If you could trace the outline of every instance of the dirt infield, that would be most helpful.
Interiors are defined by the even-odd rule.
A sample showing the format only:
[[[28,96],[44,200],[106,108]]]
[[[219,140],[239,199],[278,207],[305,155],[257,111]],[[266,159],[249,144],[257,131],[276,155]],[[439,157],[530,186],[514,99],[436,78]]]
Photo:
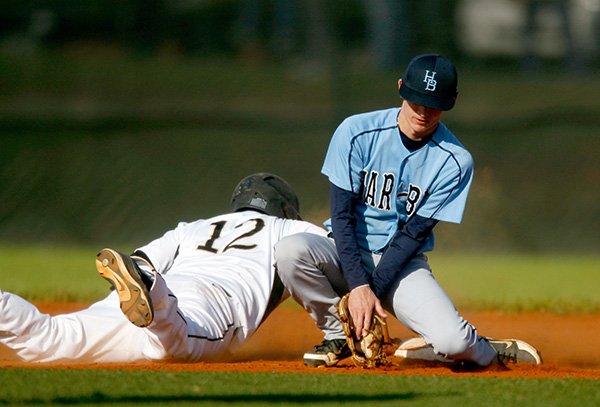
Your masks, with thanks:
[[[511,366],[505,371],[455,372],[446,366],[395,360],[390,366],[368,370],[355,367],[351,361],[345,361],[333,368],[322,369],[306,368],[301,361],[303,352],[322,340],[320,333],[306,314],[297,308],[280,307],[269,318],[251,339],[225,362],[213,362],[189,364],[173,363],[138,363],[132,364],[52,365],[58,367],[171,370],[210,371],[222,370],[233,371],[372,374],[403,375],[439,375],[549,378],[554,377],[592,378],[600,380],[600,314],[586,315],[557,315],[541,313],[527,314],[505,314],[493,312],[475,313],[464,313],[465,317],[477,326],[481,334],[493,337],[515,337],[525,340],[540,349],[544,360],[543,366],[521,367]],[[0,346],[0,367],[48,367],[48,365],[34,365],[21,363],[15,360],[6,348]],[[39,304],[40,311],[53,314],[81,309],[81,304]],[[415,336],[395,320],[390,320],[391,336],[405,338]]]

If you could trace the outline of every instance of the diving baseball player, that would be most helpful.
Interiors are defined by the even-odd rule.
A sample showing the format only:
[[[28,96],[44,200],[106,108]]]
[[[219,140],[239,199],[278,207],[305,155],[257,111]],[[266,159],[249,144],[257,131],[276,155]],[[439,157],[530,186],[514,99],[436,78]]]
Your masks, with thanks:
[[[454,65],[445,57],[434,54],[423,54],[412,60],[397,87],[403,99],[401,107],[354,115],[343,121],[333,134],[322,170],[329,180],[331,219],[325,223],[333,235],[329,238],[317,235],[302,234],[285,238],[275,246],[275,255],[279,274],[292,295],[308,312],[325,335],[323,342],[304,355],[304,363],[310,366],[331,366],[350,354],[342,327],[334,309],[343,294],[349,292],[348,307],[354,323],[356,339],[367,335],[373,313],[385,318],[388,311],[417,334],[443,358],[480,367],[507,361],[541,363],[538,352],[525,342],[514,340],[493,340],[480,336],[474,326],[460,316],[452,302],[434,278],[424,253],[434,248],[433,229],[439,221],[460,223],[462,218],[473,174],[473,160],[468,151],[440,120],[443,112],[454,107],[457,94],[457,74]]]
[[[189,223],[183,223],[128,256],[111,249],[104,249],[96,256],[97,271],[116,288],[110,295],[86,309],[74,313],[52,316],[40,313],[34,305],[14,294],[0,291],[0,342],[10,348],[24,361],[41,362],[65,361],[76,362],[116,362],[173,360],[191,362],[208,359],[233,349],[250,337],[273,309],[288,295],[275,271],[273,260],[273,245],[285,236],[301,232],[323,236],[327,233],[324,229],[300,220],[298,200],[295,193],[283,179],[272,174],[260,173],[244,178],[233,191],[231,213]]]

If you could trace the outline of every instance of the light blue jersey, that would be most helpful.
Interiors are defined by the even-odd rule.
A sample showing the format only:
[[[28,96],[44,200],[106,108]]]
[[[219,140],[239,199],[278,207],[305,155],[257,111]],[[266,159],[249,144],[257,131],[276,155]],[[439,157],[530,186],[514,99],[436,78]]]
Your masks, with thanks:
[[[375,252],[381,252],[391,240],[397,230],[414,214],[424,217],[455,223],[461,222],[473,173],[473,161],[471,155],[450,131],[441,122],[430,140],[422,147],[412,152],[403,145],[397,122],[400,108],[393,108],[355,115],[344,120],[336,130],[331,140],[322,170],[330,182],[343,189],[359,194],[362,202],[355,208],[357,241],[360,247]],[[420,251],[424,252],[433,249],[433,233]],[[327,220],[324,225],[331,230],[331,221]]]

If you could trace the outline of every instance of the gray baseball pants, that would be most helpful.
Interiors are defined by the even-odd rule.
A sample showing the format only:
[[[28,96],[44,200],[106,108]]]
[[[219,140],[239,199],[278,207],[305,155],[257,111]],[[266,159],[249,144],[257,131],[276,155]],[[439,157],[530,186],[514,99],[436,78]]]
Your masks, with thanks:
[[[398,279],[381,300],[383,307],[408,328],[423,337],[425,341],[431,345],[436,353],[453,360],[472,361],[481,366],[488,366],[496,356],[495,350],[485,339],[478,335],[476,328],[460,316],[453,303],[435,279],[425,256],[419,254],[402,271]],[[348,288],[339,265],[339,260],[334,239],[307,233],[300,233],[283,239],[275,245],[275,264],[282,281],[294,299],[306,310],[327,339],[345,338],[335,307]],[[363,264],[372,272],[382,256],[366,251],[363,255]]]

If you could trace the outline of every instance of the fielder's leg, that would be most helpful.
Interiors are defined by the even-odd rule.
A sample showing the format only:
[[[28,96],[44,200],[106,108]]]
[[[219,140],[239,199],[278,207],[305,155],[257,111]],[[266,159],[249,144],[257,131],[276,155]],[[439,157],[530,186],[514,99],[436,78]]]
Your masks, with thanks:
[[[393,309],[395,316],[407,327],[422,336],[426,343],[431,345],[435,353],[451,360],[473,362],[479,366],[487,366],[496,359],[496,351],[485,338],[478,335],[476,328],[460,316],[450,299],[434,278],[427,263],[425,256],[418,256],[409,263],[402,272],[397,282],[393,285],[384,299],[384,304],[387,309]]]
[[[344,358],[350,356],[342,326],[338,318],[336,308],[341,296],[349,290],[338,265],[339,263],[335,246],[332,239],[308,233],[302,233],[286,237],[276,244],[274,250],[276,267],[283,283],[293,297],[308,313],[325,335],[323,342],[304,355],[304,363],[310,366],[330,366],[334,365]]]

